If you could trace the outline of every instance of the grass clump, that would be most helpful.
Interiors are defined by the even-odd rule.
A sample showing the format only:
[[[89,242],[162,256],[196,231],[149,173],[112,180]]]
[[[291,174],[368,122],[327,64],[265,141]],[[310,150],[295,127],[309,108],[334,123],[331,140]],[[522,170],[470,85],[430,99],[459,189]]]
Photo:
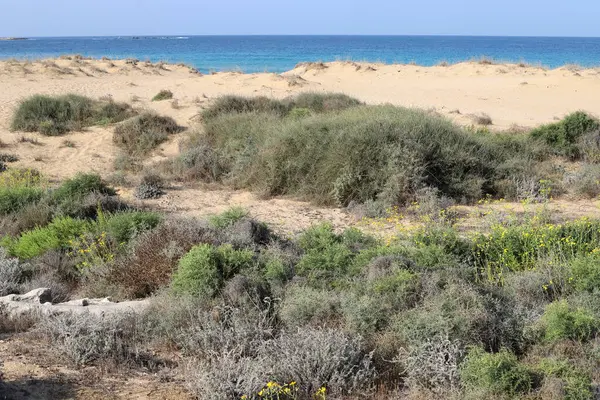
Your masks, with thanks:
[[[60,203],[69,200],[80,200],[91,193],[96,193],[108,195],[115,195],[116,193],[113,189],[109,187],[103,182],[101,177],[97,174],[91,173],[79,173],[74,177],[63,182],[58,188],[53,191],[52,195],[55,200]]]
[[[215,118],[221,115],[234,113],[238,114],[251,113],[266,113],[281,117],[291,115],[295,117],[304,116],[309,112],[320,113],[331,111],[338,111],[363,104],[358,100],[343,94],[333,93],[304,93],[295,97],[282,100],[277,100],[264,97],[256,97],[250,98],[238,96],[224,96],[219,98],[208,108],[203,113],[203,117],[207,120]]]
[[[45,227],[39,227],[24,233],[18,238],[5,237],[2,244],[8,249],[8,253],[21,259],[30,259],[41,255],[50,250],[65,249],[69,248],[72,240],[81,235],[90,229],[90,225],[88,221],[80,220],[67,217],[61,217],[53,220],[50,224]]]
[[[247,211],[240,207],[233,207],[220,214],[210,217],[209,221],[211,225],[215,228],[219,229],[223,229],[231,226],[242,219],[248,216]]]
[[[173,98],[173,94],[172,91],[168,90],[160,90],[152,99],[152,101],[158,101],[169,100]]]
[[[44,192],[41,188],[31,187],[0,187],[0,215],[7,215],[18,211],[31,204],[35,203],[41,199],[44,193]]]
[[[172,285],[173,291],[180,294],[190,294],[196,296],[201,296],[212,297],[217,294],[227,280],[231,279],[236,274],[251,267],[253,263],[253,252],[245,250],[235,250],[229,245],[215,247],[208,244],[202,244],[191,249],[180,261],[177,269],[173,276]]]
[[[552,150],[555,154],[576,159],[582,156],[582,152],[577,145],[578,140],[584,135],[596,130],[600,129],[600,123],[597,119],[582,111],[579,111],[568,115],[562,120],[558,122],[541,126],[531,131],[530,136],[535,139],[546,143]]]
[[[177,133],[182,130],[173,119],[169,117],[160,116],[153,113],[147,112],[123,122],[115,127],[113,138],[113,142],[124,149],[130,156],[141,156],[149,153],[159,145],[167,140],[169,135]]]
[[[600,321],[592,313],[585,309],[581,308],[575,308],[569,305],[567,301],[563,300],[548,305],[542,319],[545,329],[545,339],[551,342],[559,340],[568,339],[580,341],[585,341],[594,337],[600,328]]]
[[[528,393],[532,388],[534,380],[533,374],[517,360],[516,356],[505,350],[499,352],[495,354],[487,353],[479,348],[474,348],[469,352],[461,369],[461,378],[468,391],[476,391],[480,394],[507,396],[511,398]]]
[[[80,130],[85,127],[93,125],[112,123],[121,121],[134,115],[134,111],[128,105],[105,100],[95,100],[82,96],[69,94],[55,97],[40,95],[36,95],[22,101],[15,112],[11,125],[11,129],[29,132],[38,132],[48,136],[57,136],[73,130]]]

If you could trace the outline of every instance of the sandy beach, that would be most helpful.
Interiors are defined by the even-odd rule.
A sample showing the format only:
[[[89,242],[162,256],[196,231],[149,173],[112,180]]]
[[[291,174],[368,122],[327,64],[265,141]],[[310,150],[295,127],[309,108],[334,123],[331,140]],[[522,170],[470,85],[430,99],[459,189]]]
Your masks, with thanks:
[[[183,126],[190,126],[199,112],[215,98],[227,94],[281,98],[307,91],[344,93],[371,104],[387,103],[433,110],[462,125],[475,125],[473,115],[485,113],[491,117],[493,123],[488,128],[494,131],[529,128],[556,120],[573,111],[582,110],[600,116],[600,104],[595,99],[600,89],[600,69],[583,69],[568,67],[550,70],[530,66],[485,64],[481,62],[470,62],[447,66],[425,67],[405,65],[362,64],[353,62],[315,63],[299,64],[295,69],[281,74],[268,73],[252,74],[225,72],[203,75],[186,66],[115,60],[88,60],[73,58],[30,62],[0,61],[0,132],[3,141],[11,142],[23,134],[9,131],[10,118],[20,99],[35,94],[55,94],[75,93],[95,98],[109,96],[118,101],[128,102],[139,108],[148,108],[172,117]],[[65,177],[82,168],[105,171],[115,153],[111,139],[112,131],[94,126],[90,133],[72,133],[69,138],[78,144],[76,149],[60,148],[63,138],[43,137],[45,146],[38,147],[25,143],[18,150],[24,164],[41,155],[44,159],[44,171],[52,176]],[[150,102],[151,98],[162,89],[172,90],[176,101]],[[167,156],[178,150],[175,144],[163,145],[163,155]],[[66,158],[70,160],[69,165],[53,163]]]
[[[600,69],[581,69],[570,67],[548,70],[532,66],[486,64],[483,60],[447,66],[428,67],[346,62],[300,64],[294,69],[283,74],[226,72],[203,75],[188,66],[121,60],[88,60],[77,57],[30,62],[14,61],[0,61],[0,138],[20,159],[15,165],[36,168],[52,179],[65,179],[81,171],[94,171],[106,177],[114,172],[113,161],[119,152],[112,140],[112,127],[90,127],[84,132],[72,132],[65,136],[52,137],[9,131],[10,118],[20,100],[34,94],[57,94],[75,93],[95,98],[110,96],[115,100],[131,103],[136,108],[153,110],[172,117],[183,127],[198,126],[200,111],[221,95],[230,94],[282,98],[306,91],[323,92],[342,92],[371,104],[388,103],[431,110],[465,126],[476,125],[472,115],[488,114],[493,124],[486,127],[493,131],[520,130],[556,120],[573,111],[584,110],[594,115],[600,115],[600,104],[595,99],[600,89]],[[171,191],[152,205],[168,211],[188,215],[204,215],[219,212],[233,205],[242,205],[257,217],[285,230],[300,230],[324,218],[339,226],[347,226],[353,219],[340,210],[315,207],[306,203],[288,199],[264,200],[251,193],[221,188],[217,190],[188,189]],[[183,131],[161,146],[147,162],[161,161],[178,154],[178,142],[187,134]],[[151,102],[152,97],[163,88],[174,92],[174,100]],[[37,139],[37,144],[19,141],[23,136]],[[121,188],[121,194],[131,198],[130,189]],[[594,216],[597,207],[593,206],[585,214]],[[65,146],[66,138],[74,146]],[[296,215],[292,222],[288,215]]]

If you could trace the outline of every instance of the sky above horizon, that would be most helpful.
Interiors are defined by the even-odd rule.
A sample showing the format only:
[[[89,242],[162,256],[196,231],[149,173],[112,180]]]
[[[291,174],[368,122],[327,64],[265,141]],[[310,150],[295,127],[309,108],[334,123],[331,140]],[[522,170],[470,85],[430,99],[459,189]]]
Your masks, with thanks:
[[[263,34],[267,35],[288,34],[443,35],[543,36],[600,36],[600,26],[597,22],[600,11],[600,2],[596,0],[573,0],[569,2],[554,0],[493,0],[486,2],[479,0],[421,0],[417,1],[395,0],[304,0],[300,1],[262,0],[197,1],[193,0],[113,0],[93,1],[71,0],[0,0],[0,36],[93,36],[132,35],[237,35]]]

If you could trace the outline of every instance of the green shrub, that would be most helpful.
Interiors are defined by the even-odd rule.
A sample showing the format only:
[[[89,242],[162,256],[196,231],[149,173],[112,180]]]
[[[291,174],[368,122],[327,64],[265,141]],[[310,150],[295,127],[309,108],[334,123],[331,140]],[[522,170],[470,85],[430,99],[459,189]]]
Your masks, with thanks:
[[[596,119],[581,111],[579,111],[568,115],[562,120],[556,123],[544,125],[530,132],[530,136],[535,139],[543,141],[551,147],[556,154],[574,158],[580,157],[582,153],[576,144],[579,138],[588,133],[600,128],[600,123]]]
[[[196,296],[204,296],[213,297],[221,290],[225,282],[230,279],[236,274],[251,267],[253,264],[254,253],[246,250],[234,250],[230,245],[226,245],[215,247],[207,244],[203,244],[194,247],[187,254],[181,258],[179,265],[173,276],[171,286],[174,292],[180,294],[190,294]]]
[[[565,360],[547,359],[543,359],[538,366],[538,368],[546,378],[559,378],[562,382],[565,400],[592,400],[594,397],[594,392],[592,388],[592,379],[588,374],[575,367]]]
[[[586,309],[580,308],[575,309],[568,304],[566,300],[549,303],[542,318],[542,323],[545,329],[545,339],[552,342],[564,339],[568,339],[580,341],[586,341],[594,337],[600,327],[600,321]]]
[[[129,155],[138,156],[146,155],[159,145],[167,140],[170,135],[182,131],[173,118],[161,116],[150,112],[146,112],[142,114],[124,121],[115,127],[113,138],[113,142],[124,149]]]
[[[435,187],[441,195],[463,202],[478,200],[485,194],[496,195],[498,191],[497,182],[503,179],[516,179],[521,176],[530,176],[532,169],[525,162],[506,168],[506,161],[515,157],[526,158],[530,155],[524,147],[517,149],[499,145],[487,137],[466,133],[448,121],[421,111],[389,106],[354,106],[338,112],[326,112],[303,118],[281,118],[282,112],[247,112],[245,106],[239,106],[240,112],[218,112],[209,108],[210,117],[205,122],[207,144],[219,157],[220,177],[235,186],[253,189],[269,195],[293,194],[321,204],[348,206],[351,202],[362,203],[378,200],[386,207],[406,204],[413,200],[417,192],[425,187]]]
[[[203,117],[208,120],[226,114],[259,113],[266,113],[281,117],[289,115],[294,118],[304,117],[313,112],[318,113],[333,111],[338,111],[363,104],[361,102],[344,94],[332,93],[303,93],[298,96],[281,100],[277,100],[264,97],[255,97],[251,98],[236,96],[224,96],[219,98],[208,108],[203,113]]]
[[[69,217],[61,217],[53,220],[50,224],[45,227],[39,227],[24,233],[18,238],[12,239],[5,237],[3,245],[7,247],[10,254],[22,259],[30,259],[34,257],[39,256],[50,250],[66,249],[70,247],[72,241],[90,229],[90,223],[86,221],[82,220],[73,219]]]
[[[480,265],[482,273],[489,279],[493,281],[501,280],[504,271],[520,271],[533,269],[541,259],[545,259],[567,261],[576,256],[589,253],[595,249],[600,241],[600,221],[583,218],[578,220],[565,223],[561,225],[551,224],[538,224],[528,223],[515,226],[494,225],[491,234],[481,236],[474,241],[476,262]]]
[[[261,251],[259,255],[259,263],[263,268],[265,278],[272,284],[284,284],[293,278],[295,273],[294,267],[299,257],[296,253],[295,248],[288,246],[277,246],[276,244],[268,246]]]
[[[341,317],[340,306],[341,306],[339,293],[332,291],[324,290],[303,286],[293,286],[285,291],[285,296],[281,302],[280,316],[284,324],[290,328],[295,328],[307,325],[317,326],[321,327],[335,324]]]
[[[52,192],[52,197],[58,204],[70,201],[79,201],[91,193],[95,193],[107,195],[115,195],[116,193],[113,189],[107,186],[99,175],[94,173],[78,173],[76,176],[63,182],[59,187]]]
[[[300,94],[291,100],[293,107],[292,109],[303,109],[318,113],[335,111],[339,111],[358,106],[364,104],[356,99],[341,93],[321,93],[307,92]]]
[[[586,198],[597,198],[600,194],[600,165],[591,165],[587,164],[582,166],[582,168],[566,180],[566,183],[576,195]]]
[[[344,236],[335,234],[331,225],[327,224],[322,224],[310,228],[301,235],[298,242],[300,247],[304,250],[304,254],[296,266],[296,273],[301,276],[307,277],[310,281],[316,284],[322,284],[326,283],[333,278],[341,278],[349,271],[354,253],[344,241]]]
[[[173,98],[173,93],[169,90],[164,90],[164,89],[160,91],[152,98],[152,101],[159,101],[168,100]]]
[[[5,215],[19,211],[31,204],[38,202],[42,197],[44,193],[43,189],[35,187],[30,187],[23,186],[19,187],[0,187],[0,215]]]
[[[49,136],[59,135],[72,130],[79,130],[84,127],[92,125],[117,122],[129,117],[134,114],[130,106],[120,103],[115,103],[111,101],[97,101],[78,95],[71,94],[56,97],[36,95],[22,101],[19,105],[13,117],[11,129],[32,132],[36,131]]]
[[[594,292],[600,289],[600,255],[596,252],[589,255],[584,255],[574,258],[569,264],[571,275],[570,282],[577,291],[583,291]]]
[[[528,393],[532,388],[534,382],[532,372],[520,363],[515,355],[506,350],[502,350],[495,354],[488,353],[481,349],[476,347],[469,352],[461,368],[461,380],[467,391],[476,391],[480,390],[484,393],[495,395],[505,395],[513,397],[522,394]]]
[[[100,229],[106,230],[118,243],[126,243],[143,231],[150,230],[156,227],[161,222],[161,217],[159,214],[151,212],[130,211],[109,215],[104,221],[100,221]]]
[[[215,228],[220,229],[224,229],[234,224],[244,218],[248,215],[247,211],[240,207],[232,207],[218,215],[211,216],[209,219],[210,224]]]

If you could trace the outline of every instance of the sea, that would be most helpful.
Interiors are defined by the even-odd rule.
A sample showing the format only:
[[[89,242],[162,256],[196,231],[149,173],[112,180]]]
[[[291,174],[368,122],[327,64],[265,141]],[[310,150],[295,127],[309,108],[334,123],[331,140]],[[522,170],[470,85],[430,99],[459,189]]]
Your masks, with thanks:
[[[587,67],[600,66],[600,38],[552,37],[494,37],[472,36],[128,36],[124,37],[41,37],[20,40],[0,41],[0,58],[35,59],[55,57],[65,54],[78,54],[98,58],[105,56],[112,58],[136,58],[141,60],[160,61],[190,64],[202,72],[235,70],[245,72],[282,72],[292,69],[298,62],[357,61],[392,63],[415,63],[426,67],[443,62],[453,63],[485,57],[500,62],[523,62],[553,68],[568,64],[577,64]]]

